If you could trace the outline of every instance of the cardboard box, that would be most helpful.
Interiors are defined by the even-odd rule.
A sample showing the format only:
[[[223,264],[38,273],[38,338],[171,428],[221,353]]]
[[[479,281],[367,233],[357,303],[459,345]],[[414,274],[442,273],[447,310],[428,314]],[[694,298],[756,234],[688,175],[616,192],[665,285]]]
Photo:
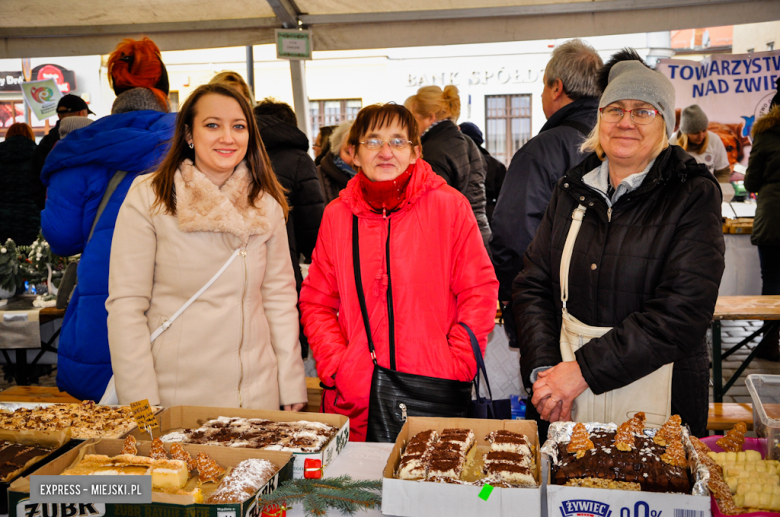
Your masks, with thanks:
[[[175,406],[165,410],[157,417],[161,428],[153,430],[153,437],[163,436],[172,430],[187,428],[198,428],[206,422],[222,416],[229,417],[260,418],[280,422],[293,422],[303,420],[325,423],[339,429],[336,434],[318,453],[294,453],[293,477],[297,479],[303,478],[305,460],[311,458],[321,460],[323,471],[341,451],[349,441],[349,420],[346,416],[333,414],[303,413],[280,411],[270,411],[235,408],[225,408],[194,406]],[[146,441],[150,440],[148,433],[139,429],[135,429],[130,434],[140,441]],[[245,451],[254,449],[239,449]]]
[[[0,481],[0,514],[8,514],[8,494],[7,489],[16,478],[25,476],[76,446],[80,441],[72,440],[71,428],[59,431],[36,431],[28,430],[16,431],[0,429],[0,440],[27,445],[42,445],[56,448],[52,452],[37,461],[28,464],[18,472],[13,474],[8,481]]]
[[[200,452],[205,452],[225,468],[232,467],[244,460],[252,458],[267,459],[281,469],[255,495],[242,503],[224,504],[193,504],[191,496],[175,495],[153,492],[151,504],[89,504],[69,503],[31,504],[29,499],[30,485],[30,476],[18,479],[12,483],[8,491],[9,501],[9,517],[187,517],[253,517],[261,512],[257,509],[257,495],[271,493],[282,482],[292,478],[292,453],[277,451],[244,450],[194,445],[183,445],[194,457]],[[85,442],[35,471],[30,475],[58,475],[86,453],[104,454],[114,456],[120,454],[124,440],[112,439],[93,439]],[[139,455],[148,456],[151,442],[137,444]]]
[[[688,517],[711,517],[710,497],[679,494],[643,492],[575,487],[547,484],[546,489],[548,515],[559,517],[609,517]],[[549,468],[551,459],[544,455],[545,465]],[[551,479],[551,472],[547,472],[547,480]]]
[[[468,428],[474,431],[477,445],[489,445],[485,438],[493,430],[507,430],[525,434],[536,449],[536,480],[541,481],[541,460],[536,422],[523,420],[489,420],[454,418],[409,417],[398,436],[383,473],[382,514],[406,517],[450,517],[456,515],[470,516],[515,517],[519,515],[530,516],[539,516],[541,512],[542,488],[494,488],[487,501],[478,497],[483,487],[402,480],[394,478],[402,451],[409,439],[420,432],[431,429],[438,431],[449,428]]]

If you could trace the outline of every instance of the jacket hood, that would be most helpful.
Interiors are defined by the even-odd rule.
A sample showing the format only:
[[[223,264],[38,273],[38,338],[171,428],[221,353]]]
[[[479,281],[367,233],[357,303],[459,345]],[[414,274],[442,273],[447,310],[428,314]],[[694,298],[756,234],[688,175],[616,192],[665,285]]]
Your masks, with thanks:
[[[168,141],[172,139],[176,115],[150,111],[138,111],[106,116],[79,130],[73,132],[56,144],[46,160],[41,177],[42,181],[48,186],[49,177],[60,170],[89,165],[98,166],[113,170],[123,170],[134,173],[145,172],[151,167],[155,166],[161,161],[168,149]]]
[[[429,164],[422,159],[418,159],[413,166],[412,174],[408,185],[407,202],[398,210],[399,214],[409,209],[426,193],[446,185],[446,181],[433,172]],[[365,200],[360,187],[359,178],[356,174],[347,184],[346,188],[340,192],[339,198],[349,206],[352,212],[358,216],[370,216],[383,217],[371,208]]]
[[[334,162],[334,156],[329,150],[324,156],[320,163],[320,167],[323,173],[338,184],[347,184],[351,178],[346,175]]]
[[[24,162],[28,162],[32,156],[36,148],[36,143],[22,135],[18,135],[5,139],[0,145],[0,163],[7,164]]]
[[[780,125],[780,105],[776,105],[765,115],[756,121],[752,129],[753,138],[760,133],[767,131]]]
[[[680,147],[675,145],[670,145],[658,155],[651,169],[640,186],[635,190],[636,194],[641,194],[649,191],[674,179],[682,183],[693,177],[700,176],[718,185],[716,178],[709,171],[705,165],[700,164]],[[587,189],[593,190],[582,182],[583,176],[601,165],[602,162],[594,152],[585,158],[581,163],[567,172],[559,182],[572,181]]]
[[[268,151],[279,148],[292,148],[307,152],[309,148],[309,141],[306,135],[297,127],[289,124],[274,116],[268,115],[257,115],[255,116],[263,143]]]

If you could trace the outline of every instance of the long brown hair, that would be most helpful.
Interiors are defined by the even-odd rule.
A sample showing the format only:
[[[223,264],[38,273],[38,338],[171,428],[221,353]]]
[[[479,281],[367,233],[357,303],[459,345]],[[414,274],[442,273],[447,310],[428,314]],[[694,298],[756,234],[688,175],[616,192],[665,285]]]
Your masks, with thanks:
[[[182,162],[186,159],[195,160],[195,151],[189,148],[186,139],[187,133],[192,129],[198,101],[205,95],[215,94],[234,99],[239,103],[246,120],[249,137],[246,155],[244,159],[251,178],[251,186],[248,196],[248,202],[252,206],[259,195],[267,191],[281,206],[286,219],[289,210],[283,188],[276,178],[266,151],[261,139],[258,127],[249,103],[239,91],[223,84],[207,84],[199,87],[188,97],[177,116],[174,134],[171,141],[170,150],[152,179],[152,185],[156,198],[152,208],[164,208],[165,213],[176,215],[176,197],[174,176]]]

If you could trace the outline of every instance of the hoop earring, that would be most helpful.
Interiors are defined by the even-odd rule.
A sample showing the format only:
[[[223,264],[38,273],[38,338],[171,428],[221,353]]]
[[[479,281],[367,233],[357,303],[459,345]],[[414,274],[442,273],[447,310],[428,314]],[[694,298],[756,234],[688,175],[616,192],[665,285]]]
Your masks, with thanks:
[[[193,143],[189,143],[188,145],[190,149],[193,149],[194,148],[194,144]]]

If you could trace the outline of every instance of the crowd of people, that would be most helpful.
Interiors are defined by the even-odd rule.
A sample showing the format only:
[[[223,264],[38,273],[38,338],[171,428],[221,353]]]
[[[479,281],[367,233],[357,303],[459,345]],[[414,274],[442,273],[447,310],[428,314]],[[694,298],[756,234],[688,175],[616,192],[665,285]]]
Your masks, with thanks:
[[[403,102],[365,106],[351,122],[320,128],[311,148],[290,105],[270,99],[258,102],[240,74],[225,71],[190,93],[178,113],[171,113],[166,69],[157,45],[147,38],[121,41],[106,63],[116,97],[111,115],[92,121],[87,103],[71,94],[59,101],[57,124],[37,146],[30,126],[13,124],[0,146],[0,238],[28,245],[41,230],[55,254],[79,255],[78,281],[67,309],[60,338],[57,380],[59,388],[79,398],[125,403],[143,399],[163,406],[192,404],[301,411],[307,400],[303,358],[313,356],[324,393],[321,410],[349,416],[352,440],[373,439],[389,417],[374,407],[380,382],[471,382],[500,304],[510,344],[520,348],[520,374],[530,395],[529,416],[543,424],[559,420],[623,422],[626,412],[645,411],[650,423],[663,423],[674,412],[699,436],[706,431],[709,368],[705,334],[712,316],[724,267],[719,179],[729,172],[722,143],[707,131],[707,117],[696,104],[682,110],[679,132],[675,128],[675,92],[670,80],[647,66],[635,51],[624,48],[605,63],[591,45],[574,39],[556,47],[545,70],[541,100],[547,123],[504,166],[483,147],[483,134],[474,123],[459,123],[461,100],[456,86],[425,86]],[[765,294],[780,294],[780,224],[776,211],[780,165],[780,98],[767,116],[757,122],[745,187],[760,194],[753,241],[760,248]],[[446,403],[402,404],[404,415],[467,414],[468,401],[454,398]]]

